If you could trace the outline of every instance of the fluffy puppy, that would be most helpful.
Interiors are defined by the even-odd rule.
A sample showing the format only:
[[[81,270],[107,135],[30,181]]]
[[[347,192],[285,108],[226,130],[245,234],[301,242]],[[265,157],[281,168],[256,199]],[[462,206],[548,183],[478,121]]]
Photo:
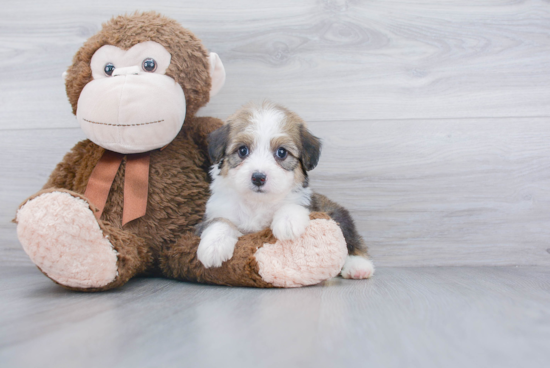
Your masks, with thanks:
[[[362,279],[370,277],[374,271],[373,264],[367,257],[367,251],[363,240],[357,232],[353,221],[347,210],[323,196],[312,192],[309,186],[307,172],[315,168],[319,160],[321,145],[320,140],[308,131],[304,122],[300,117],[281,106],[265,101],[261,106],[252,104],[245,106],[230,117],[224,126],[209,135],[209,152],[213,165],[211,169],[211,196],[207,203],[204,220],[197,228],[201,241],[197,251],[198,258],[205,267],[218,267],[232,256],[235,244],[241,235],[259,231],[269,226],[278,240],[291,240],[302,235],[310,221],[309,216],[310,211],[325,212],[339,224],[347,244],[349,254],[341,273],[344,278]]]

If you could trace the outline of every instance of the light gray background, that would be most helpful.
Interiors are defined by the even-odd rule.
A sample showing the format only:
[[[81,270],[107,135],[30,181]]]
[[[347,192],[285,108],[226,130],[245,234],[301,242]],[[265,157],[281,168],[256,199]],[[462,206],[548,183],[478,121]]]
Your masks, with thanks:
[[[366,366],[537,366],[550,361],[550,93],[550,2],[541,0],[281,1],[34,1],[1,1],[0,6],[0,326],[0,364],[11,366],[49,365],[54,366],[197,366],[202,365],[277,366],[340,366],[347,364]],[[136,10],[157,10],[180,21],[222,58],[228,75],[224,89],[198,114],[225,118],[248,100],[270,99],[285,105],[307,120],[311,130],[325,141],[321,163],[311,174],[312,187],[350,209],[379,269],[371,281],[334,280],[318,287],[294,290],[261,290],[220,288],[156,279],[140,279],[115,292],[92,295],[65,292],[35,270],[19,245],[11,220],[19,203],[39,189],[62,156],[83,136],[68,105],[61,76],[79,46],[112,16]]]

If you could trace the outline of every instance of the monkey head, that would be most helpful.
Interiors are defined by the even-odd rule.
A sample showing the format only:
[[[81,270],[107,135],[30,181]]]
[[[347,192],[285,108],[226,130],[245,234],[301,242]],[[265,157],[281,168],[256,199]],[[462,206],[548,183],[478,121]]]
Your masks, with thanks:
[[[190,118],[220,90],[225,80],[225,72],[219,57],[213,53],[209,54],[199,39],[175,21],[154,12],[147,12],[116,17],[104,24],[101,30],[87,41],[76,54],[71,65],[65,74],[65,79],[67,94],[77,119],[88,138],[103,148],[124,154],[144,152],[163,147],[171,142],[179,132],[186,118]]]

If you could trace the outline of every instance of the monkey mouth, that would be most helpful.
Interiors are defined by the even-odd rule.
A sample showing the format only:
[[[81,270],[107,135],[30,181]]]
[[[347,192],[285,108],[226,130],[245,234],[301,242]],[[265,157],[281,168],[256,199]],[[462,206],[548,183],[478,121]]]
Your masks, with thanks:
[[[162,123],[165,120],[163,119],[155,121],[142,123],[124,124],[115,124],[99,122],[92,121],[84,118],[83,120],[89,123],[108,126],[121,127],[139,126]]]

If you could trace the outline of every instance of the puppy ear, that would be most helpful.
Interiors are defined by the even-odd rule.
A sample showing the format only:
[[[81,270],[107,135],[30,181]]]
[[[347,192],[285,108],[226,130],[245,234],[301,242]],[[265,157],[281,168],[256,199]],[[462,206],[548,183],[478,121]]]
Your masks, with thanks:
[[[320,139],[311,134],[306,128],[302,125],[300,129],[300,133],[302,145],[302,149],[301,156],[302,164],[306,171],[313,170],[317,165],[320,157],[321,149],[321,143]]]
[[[230,130],[229,124],[224,124],[223,126],[214,131],[208,135],[208,152],[211,160],[213,164],[218,164],[224,157]]]

